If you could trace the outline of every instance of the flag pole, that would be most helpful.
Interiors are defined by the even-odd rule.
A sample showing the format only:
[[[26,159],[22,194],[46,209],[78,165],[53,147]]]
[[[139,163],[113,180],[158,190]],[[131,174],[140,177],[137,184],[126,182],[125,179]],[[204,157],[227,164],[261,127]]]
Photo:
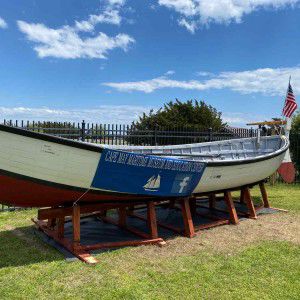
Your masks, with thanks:
[[[284,127],[285,127],[284,130],[285,128],[284,132],[285,130],[285,135],[289,140],[289,133],[291,129],[291,118],[286,117],[286,123]],[[289,83],[287,93],[287,95],[289,90],[291,79],[291,74],[289,77]]]
[[[286,132],[288,127],[287,124],[285,126],[280,128],[280,133],[281,135],[283,130],[285,134]],[[284,109],[287,99],[286,97],[285,99],[285,100],[283,108],[281,114],[281,118],[283,121],[284,117],[283,113]],[[286,95],[287,96],[288,93],[291,80],[291,74],[289,77],[289,81],[287,90]],[[288,123],[288,118],[284,118],[286,119],[286,123]]]

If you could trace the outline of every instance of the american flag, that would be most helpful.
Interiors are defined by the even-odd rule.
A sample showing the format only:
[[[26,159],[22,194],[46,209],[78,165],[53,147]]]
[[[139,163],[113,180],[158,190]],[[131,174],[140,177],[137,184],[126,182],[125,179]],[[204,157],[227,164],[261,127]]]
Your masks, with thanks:
[[[296,101],[295,96],[294,96],[292,88],[290,82],[289,85],[286,98],[285,101],[284,107],[282,113],[285,117],[290,118],[294,112],[297,108],[298,107]]]

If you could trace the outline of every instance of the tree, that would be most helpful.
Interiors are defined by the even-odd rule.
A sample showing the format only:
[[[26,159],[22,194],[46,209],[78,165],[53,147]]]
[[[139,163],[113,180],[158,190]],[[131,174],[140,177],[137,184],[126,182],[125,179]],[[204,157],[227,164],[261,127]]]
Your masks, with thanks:
[[[294,116],[292,120],[292,126],[291,131],[293,134],[300,133],[300,111],[298,111]]]
[[[206,141],[210,137],[205,138],[199,134],[199,131],[207,131],[211,128],[212,131],[219,131],[225,128],[228,125],[222,121],[221,112],[219,112],[212,106],[207,104],[203,101],[190,100],[183,102],[177,99],[175,102],[171,101],[166,104],[155,113],[152,109],[148,114],[144,113],[137,122],[132,124],[131,130],[127,134],[127,141],[132,144],[146,145],[155,144],[163,145],[168,144],[193,143]]]
[[[160,109],[155,113],[152,109],[149,114],[144,113],[142,117],[139,118],[139,121],[134,124],[137,129],[144,130],[154,130],[158,126],[162,128],[175,128],[181,127],[193,129],[197,128],[198,129],[203,130],[211,128],[215,131],[223,129],[227,124],[223,122],[221,116],[221,112],[218,112],[212,105],[208,105],[203,101],[199,101],[201,102],[191,100],[184,102],[179,101],[177,98],[175,102],[171,101],[167,103]]]
[[[294,116],[292,120],[292,125],[290,137],[290,144],[291,142],[290,148],[292,159],[296,166],[297,172],[299,175],[300,173],[300,127],[300,111],[298,111]]]

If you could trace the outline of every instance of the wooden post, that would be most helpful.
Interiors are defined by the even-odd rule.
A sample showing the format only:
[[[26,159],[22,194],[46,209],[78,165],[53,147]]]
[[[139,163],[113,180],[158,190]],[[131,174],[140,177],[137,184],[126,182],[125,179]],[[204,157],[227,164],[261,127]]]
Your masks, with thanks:
[[[72,218],[73,230],[73,247],[76,248],[80,243],[80,206],[78,205],[74,205],[73,208]]]
[[[250,192],[250,191],[249,187],[245,187],[244,189],[243,187],[244,193],[244,199],[246,203],[248,210],[250,218],[257,219],[256,211],[254,206]]]
[[[58,218],[57,228],[57,232],[58,238],[64,238],[64,230],[65,218],[63,217],[59,217],[61,218]]]
[[[122,207],[118,209],[118,214],[119,218],[118,222],[119,226],[124,227],[126,227],[126,218],[127,216],[126,211],[126,207]]]
[[[127,210],[128,213],[130,214],[134,213],[135,206],[134,205],[130,205]]]
[[[268,197],[265,186],[264,182],[260,182],[259,185],[262,197],[263,203],[265,208],[270,208],[270,203],[269,205]]]
[[[189,200],[190,207],[191,213],[193,216],[196,214],[197,205],[196,203],[196,199],[195,197],[191,197]]]
[[[246,189],[242,188],[240,194],[240,202],[241,204],[245,203],[245,190]]]
[[[175,208],[175,200],[173,199],[171,200],[169,200],[169,208],[171,209]]]
[[[237,213],[235,208],[234,203],[232,199],[231,192],[227,191],[225,192],[224,193],[224,197],[226,204],[227,205],[230,217],[230,222],[233,224],[238,224],[239,220],[238,219]]]
[[[158,238],[157,220],[156,218],[155,205],[153,201],[149,201],[148,203],[147,201],[147,221],[150,232],[150,235],[152,239]]]
[[[209,194],[209,209],[211,210],[215,208],[216,200],[216,195],[214,194]]]
[[[51,227],[53,230],[56,225],[56,218],[51,218],[49,219],[48,220],[47,225],[50,229]]]
[[[181,200],[181,207],[183,218],[184,224],[184,228],[185,236],[189,237],[190,238],[195,236],[194,224],[193,223],[190,209],[189,202],[189,198],[187,197],[182,199]]]

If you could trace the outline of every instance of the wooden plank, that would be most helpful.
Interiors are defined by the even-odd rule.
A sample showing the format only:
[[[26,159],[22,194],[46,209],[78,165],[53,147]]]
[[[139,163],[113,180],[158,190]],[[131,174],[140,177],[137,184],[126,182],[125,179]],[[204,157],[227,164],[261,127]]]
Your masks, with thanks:
[[[195,197],[191,197],[189,200],[190,207],[191,213],[194,217],[195,214],[196,216],[197,210],[196,198]]]
[[[195,236],[194,224],[193,223],[190,209],[189,202],[189,198],[185,197],[187,198],[180,199],[181,204],[181,208],[184,224],[184,228],[185,236],[191,238]]]
[[[56,218],[49,218],[47,224],[48,227],[50,228],[54,228],[56,225]]]
[[[246,189],[242,188],[240,194],[240,203],[243,203],[241,204],[245,203],[245,190]]]
[[[270,208],[270,203],[269,205],[268,197],[265,186],[264,182],[260,182],[259,185],[262,197],[263,203],[265,208]]]
[[[214,209],[216,205],[216,195],[214,194],[209,194],[209,209]]]
[[[118,209],[118,225],[121,227],[126,227],[126,220],[127,216],[126,211],[126,207],[122,207]]]
[[[151,201],[147,203],[147,221],[150,232],[150,237],[153,239],[158,238],[157,220],[156,218],[155,205],[153,201]]]
[[[207,229],[218,226],[225,225],[229,224],[229,220],[219,220],[217,221],[212,222],[205,224],[200,224],[202,225],[195,226],[195,230],[200,230]]]
[[[39,209],[38,212],[38,220],[45,220],[53,218],[57,218],[61,217],[72,216],[73,211],[73,207],[65,207],[61,208],[55,208]],[[91,204],[81,205],[81,213],[83,214],[93,212],[98,212],[111,209],[115,209],[121,207],[125,207],[133,204],[131,203],[125,202],[123,203],[105,203]],[[142,202],[137,202],[137,204],[141,203]]]
[[[236,210],[234,204],[234,203],[232,199],[231,192],[227,191],[225,191],[224,194],[225,203],[226,203],[230,217],[230,222],[233,224],[238,224],[239,222],[239,221]]]
[[[74,249],[73,244],[68,239],[64,238],[59,238],[56,232],[57,231],[49,230],[49,229],[44,221],[41,221],[33,219],[32,220],[40,230],[41,230],[50,237],[60,244],[75,256],[81,260],[82,261],[89,264],[94,264],[98,263],[98,260],[96,259],[87,252],[85,252],[81,250]]]
[[[58,217],[57,228],[57,234],[59,238],[63,238],[64,236],[64,229],[65,219],[64,217],[60,217],[59,219]]]
[[[256,211],[254,206],[252,198],[250,193],[250,189],[247,187],[248,188],[243,188],[244,192],[244,199],[248,209],[249,217],[253,219],[257,219]]]
[[[130,246],[137,246],[149,244],[152,244],[161,243],[165,241],[161,238],[154,238],[156,239],[137,240],[126,241],[116,242],[101,243],[90,245],[84,245],[86,246],[81,245],[80,248],[81,249],[86,251],[90,251],[105,248],[112,248]]]
[[[73,240],[74,248],[76,248],[80,243],[80,206],[78,205],[74,205],[73,208],[72,220],[73,228]]]
[[[122,229],[124,229],[140,237],[145,239],[149,239],[149,234],[139,231],[139,230],[132,227],[127,226]],[[105,222],[112,224],[116,226],[119,226],[119,222],[113,219],[114,218],[106,217],[101,217],[101,219]]]
[[[171,225],[163,223],[159,221],[157,221],[157,225],[163,228],[173,231],[177,233],[182,233],[182,229],[181,229],[177,227],[175,227]],[[134,213],[130,213],[130,216],[133,217],[137,218],[141,220],[147,221],[147,218],[138,214]]]

